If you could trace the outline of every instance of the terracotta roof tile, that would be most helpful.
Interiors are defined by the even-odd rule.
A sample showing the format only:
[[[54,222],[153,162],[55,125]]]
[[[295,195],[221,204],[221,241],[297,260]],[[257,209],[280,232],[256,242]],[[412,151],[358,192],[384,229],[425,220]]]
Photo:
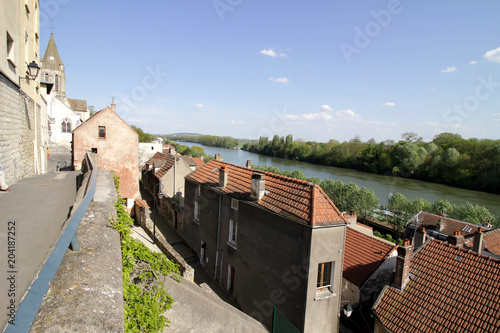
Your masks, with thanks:
[[[135,204],[142,208],[148,208],[148,209],[150,208],[146,202],[138,198],[136,199],[135,200]]]
[[[373,307],[373,311],[382,325],[394,332],[414,331],[418,332],[443,331],[457,332],[461,331],[476,332],[497,332],[500,325],[500,260],[478,255],[471,251],[434,239],[429,242],[412,256],[409,273],[413,275],[403,292],[393,287],[386,287]],[[412,328],[406,327],[409,318],[412,318]]]
[[[303,220],[310,225],[314,226],[336,224],[346,224],[347,222],[330,199],[319,186],[300,180],[270,173],[255,170],[216,160],[211,160],[185,178],[204,186],[215,188],[219,191],[232,197],[242,200],[250,200],[251,179],[254,172],[265,174],[265,189],[268,193],[257,203],[262,207],[279,214],[296,219]],[[224,188],[219,187],[219,169],[224,165],[228,173],[228,185]]]
[[[346,238],[344,254],[343,277],[359,287],[361,287],[364,283],[397,247],[384,242],[374,237],[369,236],[349,227],[346,230]]]
[[[483,227],[479,225],[453,219],[439,215],[421,211],[411,219],[408,223],[414,226],[416,224],[417,228],[423,225],[427,229],[432,230],[436,229],[439,220],[442,219],[444,223],[444,226],[441,231],[437,230],[436,231],[444,235],[448,236],[453,235],[455,231],[460,230],[465,237],[467,237],[475,233],[480,228],[490,230],[490,228]]]

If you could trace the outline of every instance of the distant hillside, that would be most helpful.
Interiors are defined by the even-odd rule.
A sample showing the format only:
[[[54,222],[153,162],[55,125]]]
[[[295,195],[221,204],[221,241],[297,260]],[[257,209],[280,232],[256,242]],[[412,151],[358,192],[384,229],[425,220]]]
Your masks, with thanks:
[[[171,134],[162,134],[162,136],[169,137],[187,136],[201,136],[204,134],[194,133],[175,133]]]

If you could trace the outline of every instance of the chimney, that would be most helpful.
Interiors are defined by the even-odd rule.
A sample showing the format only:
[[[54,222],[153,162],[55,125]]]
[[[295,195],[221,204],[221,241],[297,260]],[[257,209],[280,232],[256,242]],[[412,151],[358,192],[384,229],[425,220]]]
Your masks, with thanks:
[[[252,166],[251,161],[252,160],[247,160],[246,165],[247,168],[251,169]]]
[[[225,188],[228,184],[228,174],[227,167],[225,166],[221,166],[219,170],[219,186],[223,188]]]
[[[403,291],[408,281],[409,277],[409,271],[410,267],[411,257],[413,250],[409,239],[405,239],[403,242],[403,245],[397,248],[398,255],[396,261],[396,268],[395,272],[394,283],[395,287]]]
[[[439,218],[436,226],[438,231],[442,231],[444,229],[445,225],[444,219],[440,218]]]
[[[222,161],[222,155],[220,154],[215,154],[215,159],[214,157],[215,160]]]
[[[414,244],[414,248],[416,249],[420,247],[426,240],[427,236],[425,229],[422,225],[421,227],[418,228],[415,234]]]
[[[473,251],[479,253],[477,254],[481,254],[482,250],[483,238],[483,233],[480,227],[477,232],[474,234],[473,243]]]
[[[449,235],[447,240],[448,242],[449,243],[456,246],[462,247],[465,242],[465,239],[460,230],[455,230],[453,236]]]
[[[260,173],[253,173],[252,176],[251,183],[251,187],[250,198],[258,201],[262,199],[265,193],[265,175]]]
[[[114,102],[114,96],[112,99],[111,109],[115,112],[116,112],[116,104]]]

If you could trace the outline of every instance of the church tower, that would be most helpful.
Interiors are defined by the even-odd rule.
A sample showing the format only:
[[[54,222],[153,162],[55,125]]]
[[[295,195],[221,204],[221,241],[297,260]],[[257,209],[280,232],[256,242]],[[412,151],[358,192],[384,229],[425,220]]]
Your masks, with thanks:
[[[70,104],[66,96],[65,81],[65,71],[63,62],[60,58],[54,38],[53,33],[52,33],[49,40],[47,47],[41,62],[41,81],[49,82],[54,83],[53,90],[57,98],[69,107]]]

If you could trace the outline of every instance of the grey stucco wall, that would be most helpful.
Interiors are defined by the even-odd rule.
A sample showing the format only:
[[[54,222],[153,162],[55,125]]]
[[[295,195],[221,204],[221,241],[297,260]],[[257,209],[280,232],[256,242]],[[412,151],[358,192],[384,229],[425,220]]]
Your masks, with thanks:
[[[200,256],[201,241],[205,242],[205,268],[227,289],[230,275],[229,264],[235,270],[232,294],[241,306],[243,311],[257,319],[270,329],[272,324],[272,313],[274,304],[299,330],[311,332],[338,330],[337,315],[339,310],[345,233],[344,227],[314,229],[309,226],[258,207],[255,203],[247,201],[239,201],[237,212],[231,208],[231,198],[201,186],[199,201],[200,215],[199,224],[193,221],[194,200],[197,185],[186,179],[186,189],[184,233],[186,241]],[[335,297],[315,301],[318,262],[335,261],[336,265],[334,283]],[[236,249],[228,244],[230,219],[237,222],[237,240]],[[219,253],[217,256],[217,242],[219,205],[221,199],[219,242]],[[306,305],[312,308],[306,313]]]
[[[314,228],[312,232],[311,252],[311,256],[309,264],[309,277],[307,285],[306,312],[304,329],[303,331],[307,333],[312,332],[338,332],[338,316],[340,309],[341,293],[343,266],[343,254],[345,246],[345,226],[332,226],[328,227]],[[334,262],[334,268],[332,276],[332,288],[333,294],[326,297],[317,295],[317,284],[318,264],[326,262]]]

